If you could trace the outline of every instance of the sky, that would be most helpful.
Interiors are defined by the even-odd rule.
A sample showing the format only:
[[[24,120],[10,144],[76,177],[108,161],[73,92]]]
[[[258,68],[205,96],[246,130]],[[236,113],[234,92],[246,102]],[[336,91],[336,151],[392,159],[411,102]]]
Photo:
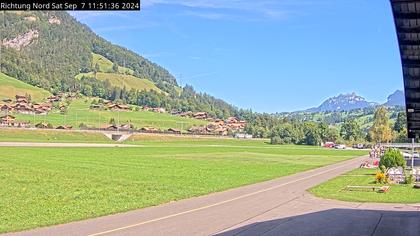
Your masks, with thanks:
[[[181,85],[190,84],[198,91],[207,93],[224,100],[238,107],[260,112],[279,112],[300,110],[320,105],[326,98],[343,93],[355,92],[370,101],[385,102],[388,95],[403,87],[400,57],[390,4],[388,0],[208,0],[142,0],[142,10],[138,12],[71,12],[78,20],[92,28],[95,33],[114,43],[127,48],[162,66],[175,76]]]

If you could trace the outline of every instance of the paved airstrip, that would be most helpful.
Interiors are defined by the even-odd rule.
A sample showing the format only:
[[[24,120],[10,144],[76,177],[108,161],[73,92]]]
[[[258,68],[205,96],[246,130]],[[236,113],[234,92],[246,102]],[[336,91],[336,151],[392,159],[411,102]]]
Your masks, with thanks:
[[[87,236],[110,235],[258,235],[385,235],[420,235],[420,204],[382,204],[352,203],[320,199],[309,194],[305,190],[342,174],[357,167],[367,157],[361,157],[355,159],[261,183],[255,184],[205,196],[188,199],[124,213],[28,231],[6,235],[83,235]]]

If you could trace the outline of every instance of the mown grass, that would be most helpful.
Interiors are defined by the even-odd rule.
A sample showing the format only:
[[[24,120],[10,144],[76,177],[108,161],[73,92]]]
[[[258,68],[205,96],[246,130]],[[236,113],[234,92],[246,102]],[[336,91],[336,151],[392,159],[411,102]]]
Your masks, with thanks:
[[[43,142],[78,143],[113,143],[106,136],[100,133],[84,132],[79,132],[75,131],[69,132],[70,131],[48,130],[35,130],[13,129],[0,129],[0,142]]]
[[[253,141],[251,146],[243,145],[251,143],[238,140],[221,140],[215,144],[215,140],[201,139],[191,146],[186,140],[183,145],[175,141],[166,145],[160,145],[157,149],[156,144],[145,141],[137,141],[143,147],[135,148],[6,148],[0,148],[0,232],[15,231],[84,219],[156,205],[167,202],[215,192],[279,177],[345,160],[366,153],[358,151],[341,151],[299,146],[271,146],[261,141]]]
[[[319,197],[354,202],[366,202],[389,203],[420,203],[420,190],[415,189],[410,185],[400,184],[402,185],[392,185],[388,193],[381,193],[370,191],[350,191],[342,190],[347,186],[383,186],[387,184],[375,184],[375,173],[379,170],[369,169],[357,169],[320,185],[310,189],[310,192]]]
[[[94,72],[90,72],[88,73],[81,73],[76,76],[76,79],[80,79],[84,76],[86,77],[95,78],[102,81],[104,81],[108,80],[112,86],[118,87],[122,89],[124,87],[128,90],[134,89],[135,90],[140,90],[138,91],[146,90],[148,91],[153,90],[160,93],[164,92],[158,88],[152,81],[145,79],[143,79],[130,75],[114,73],[96,72],[96,78]]]
[[[108,59],[105,57],[99,54],[92,53],[92,68],[94,68],[96,64],[98,64],[100,72],[113,72],[113,62]],[[119,65],[118,68],[118,72],[122,74],[131,74],[131,76],[134,72],[134,71],[121,65]]]
[[[132,123],[137,129],[148,126],[154,127],[162,130],[166,130],[170,128],[174,128],[181,129],[185,131],[189,129],[191,126],[198,125],[203,125],[209,123],[206,121],[179,117],[166,114],[142,111],[118,112],[93,110],[89,109],[91,103],[91,99],[79,99],[72,102],[69,107],[66,115],[63,115],[58,112],[50,113],[46,115],[31,115],[17,114],[15,115],[17,120],[28,121],[34,124],[41,122],[45,122],[50,123],[54,126],[63,125],[70,125],[74,128],[79,128],[80,124],[82,123],[91,127],[104,128],[110,124],[110,120],[113,119],[120,124]]]
[[[5,74],[0,72],[0,99],[2,99],[9,98],[14,99],[15,95],[24,95],[28,94],[31,95],[32,100],[37,101],[43,101],[43,100],[51,95],[49,92],[40,88],[32,86],[16,79],[6,75]]]

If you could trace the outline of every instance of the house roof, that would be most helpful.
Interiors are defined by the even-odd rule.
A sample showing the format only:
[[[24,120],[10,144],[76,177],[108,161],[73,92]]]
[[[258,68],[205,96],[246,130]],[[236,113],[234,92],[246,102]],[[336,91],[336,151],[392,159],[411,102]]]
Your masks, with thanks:
[[[15,117],[11,115],[6,115],[1,117],[0,118],[3,119],[8,119],[6,118],[11,119],[15,119]]]
[[[420,136],[420,0],[391,0],[391,2],[394,19],[399,44],[402,66],[404,83],[407,118],[407,122],[408,138],[414,138]]]

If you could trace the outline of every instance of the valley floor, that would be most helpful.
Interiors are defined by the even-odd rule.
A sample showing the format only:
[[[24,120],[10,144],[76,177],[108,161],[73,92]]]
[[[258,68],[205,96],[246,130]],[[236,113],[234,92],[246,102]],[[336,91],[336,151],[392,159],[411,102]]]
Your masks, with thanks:
[[[37,227],[63,223],[117,213],[197,196],[281,177],[350,159],[366,153],[362,151],[325,150],[317,147],[297,146],[270,146],[263,140],[209,139],[205,138],[198,139],[172,136],[139,136],[128,140],[124,144],[140,145],[140,147],[124,148],[74,147],[0,147],[0,207],[0,232],[18,231]],[[57,136],[70,142],[79,142],[79,140],[89,140],[89,136],[76,136],[67,137]],[[36,138],[35,134],[27,135],[31,142]],[[48,136],[39,135],[39,141]]]

